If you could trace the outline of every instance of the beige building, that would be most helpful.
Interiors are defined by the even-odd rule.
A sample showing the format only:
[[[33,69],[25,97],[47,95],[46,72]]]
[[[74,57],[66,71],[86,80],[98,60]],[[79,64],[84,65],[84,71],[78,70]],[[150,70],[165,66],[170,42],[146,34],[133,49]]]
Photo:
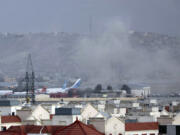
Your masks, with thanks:
[[[180,113],[177,113],[175,117],[173,119],[172,124],[175,125],[180,125]]]
[[[90,117],[91,118],[96,117],[99,113],[97,109],[90,104],[87,104],[84,109],[83,109],[81,114],[82,118],[82,121],[86,123],[87,123],[87,119],[88,121]]]
[[[114,135],[120,135],[120,134],[124,135],[125,133],[125,125],[124,121],[120,119],[115,117],[112,117],[108,119],[105,123],[105,134],[107,135],[111,135],[109,134]]]
[[[21,119],[23,124],[27,124],[38,125],[50,124],[50,113],[44,108],[40,105],[36,106],[28,107],[23,107],[22,109],[18,110],[17,109],[17,114]]]
[[[52,119],[52,125],[68,125],[72,123],[78,119],[78,120],[82,121],[81,113],[81,109],[79,108],[67,108],[61,107],[63,108],[56,108],[55,113],[55,114]]]

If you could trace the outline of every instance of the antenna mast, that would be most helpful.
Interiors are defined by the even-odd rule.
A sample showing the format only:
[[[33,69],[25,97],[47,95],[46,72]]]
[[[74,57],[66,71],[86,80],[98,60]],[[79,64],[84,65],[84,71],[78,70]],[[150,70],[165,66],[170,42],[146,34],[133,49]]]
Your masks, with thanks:
[[[35,79],[35,75],[32,62],[31,55],[30,53],[28,56],[26,68],[26,74],[25,78],[26,82],[26,100],[27,104],[29,102],[29,98],[32,98],[31,99],[32,103],[35,104],[35,94],[34,90],[35,92],[34,83]],[[29,97],[29,93],[31,93],[31,96]]]

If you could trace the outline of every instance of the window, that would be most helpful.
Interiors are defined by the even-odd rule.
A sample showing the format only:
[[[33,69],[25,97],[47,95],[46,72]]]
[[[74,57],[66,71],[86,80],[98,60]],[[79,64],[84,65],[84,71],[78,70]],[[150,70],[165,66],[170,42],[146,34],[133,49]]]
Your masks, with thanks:
[[[165,125],[159,125],[159,133],[162,134],[166,134],[167,132],[167,126]]]
[[[12,116],[15,116],[15,112],[12,112]]]
[[[2,131],[6,131],[6,127],[4,126],[0,127],[2,128]]]
[[[179,135],[180,133],[180,126],[176,126],[176,134]]]

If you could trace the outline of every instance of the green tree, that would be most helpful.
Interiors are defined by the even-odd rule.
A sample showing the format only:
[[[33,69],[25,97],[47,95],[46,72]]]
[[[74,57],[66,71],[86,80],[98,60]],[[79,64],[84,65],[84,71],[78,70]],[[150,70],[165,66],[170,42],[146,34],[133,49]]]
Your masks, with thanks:
[[[131,94],[131,89],[128,85],[124,84],[123,84],[121,88],[121,90],[124,90],[128,93],[126,94]]]
[[[107,90],[113,90],[112,86],[110,85],[108,85],[107,88]]]
[[[97,93],[100,93],[102,89],[102,85],[101,84],[97,84],[94,90],[96,94]]]

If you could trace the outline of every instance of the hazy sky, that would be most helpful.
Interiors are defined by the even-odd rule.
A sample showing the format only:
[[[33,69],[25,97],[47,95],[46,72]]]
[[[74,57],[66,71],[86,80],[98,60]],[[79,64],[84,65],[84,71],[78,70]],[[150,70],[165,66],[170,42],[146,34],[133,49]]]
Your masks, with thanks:
[[[92,17],[93,31],[98,32],[102,31],[105,23],[115,19],[121,21],[131,28],[140,31],[151,31],[155,32],[172,34],[176,34],[180,35],[180,0],[0,0],[0,32],[18,32],[22,33],[27,32],[59,32],[57,31],[87,33],[88,33],[89,20],[90,16]]]

